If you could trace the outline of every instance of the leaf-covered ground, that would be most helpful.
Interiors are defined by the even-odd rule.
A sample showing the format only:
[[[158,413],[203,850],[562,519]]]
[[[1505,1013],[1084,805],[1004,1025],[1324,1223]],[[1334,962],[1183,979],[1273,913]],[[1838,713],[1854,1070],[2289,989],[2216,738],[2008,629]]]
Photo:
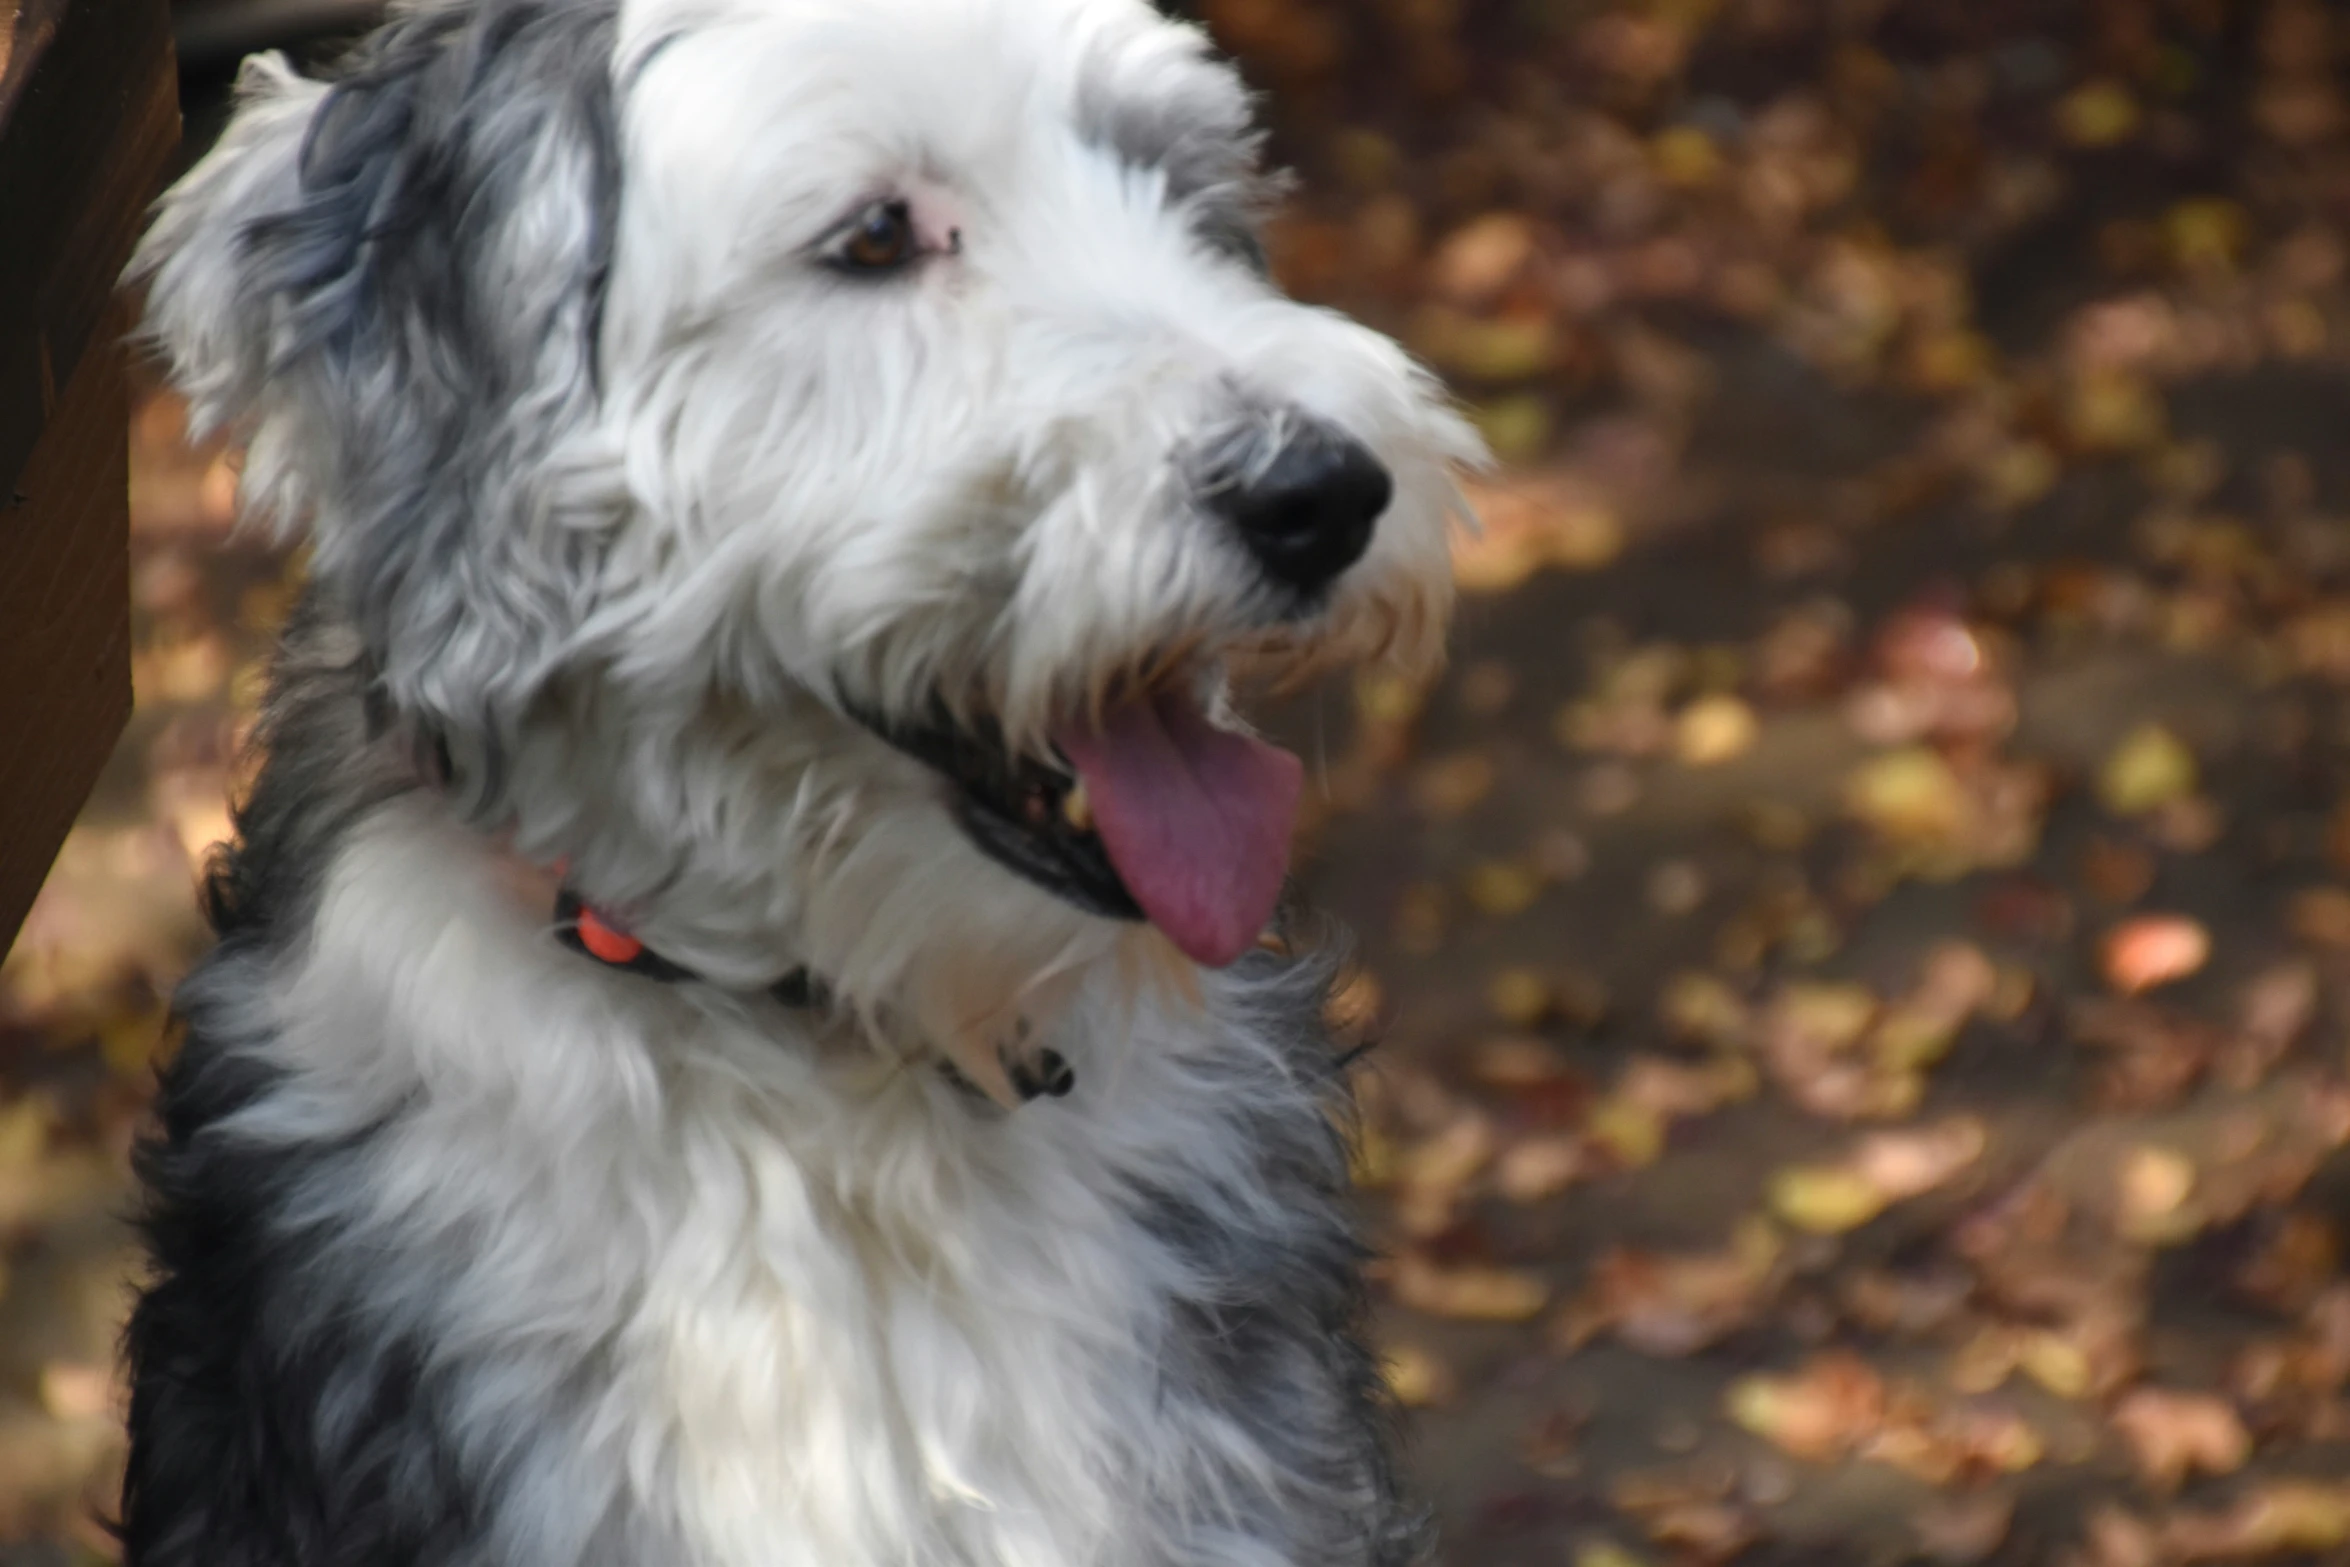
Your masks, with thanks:
[[[1486,529],[1459,552],[1467,594],[1452,669],[1427,691],[1367,681],[1282,715],[1323,781],[1304,851],[1308,885],[1358,931],[1364,963],[1337,1024],[1375,1039],[1360,1161],[1380,1236],[1380,1330],[1452,1567],[2011,1562],[2107,1567],[2350,1558],[2350,575],[2350,23],[2308,0],[1212,0],[1212,22],[1270,96],[1280,155],[1304,176],[1274,248],[1292,286],[1393,329],[1461,388],[1507,465],[1475,488]],[[221,547],[234,478],[220,454],[182,449],[174,406],[150,398],[138,422],[139,717],[0,982],[0,1537],[7,1567],[106,1552],[87,1516],[114,1459],[110,1347],[128,1261],[117,1219],[162,994],[199,947],[189,865],[219,833],[255,656],[286,599],[283,564],[260,546]]]

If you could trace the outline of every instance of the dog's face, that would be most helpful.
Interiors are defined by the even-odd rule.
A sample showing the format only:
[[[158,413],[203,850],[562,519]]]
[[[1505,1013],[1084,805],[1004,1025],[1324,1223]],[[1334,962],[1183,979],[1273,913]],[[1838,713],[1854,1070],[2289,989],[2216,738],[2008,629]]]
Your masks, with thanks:
[[[979,891],[1017,932],[960,939],[1024,974],[1139,914],[1199,962],[1230,962],[1270,914],[1299,780],[1296,761],[1238,732],[1226,696],[1235,669],[1293,675],[1343,659],[1433,657],[1450,600],[1444,536],[1474,439],[1387,339],[1279,295],[1255,239],[1264,198],[1246,93],[1195,32],[1125,0],[486,0],[405,13],[331,90],[260,66],[225,144],[167,204],[148,253],[157,333],[207,418],[244,420],[255,438],[248,492],[313,527],[317,574],[358,619],[390,707],[441,740],[541,848],[569,853],[687,943],[718,944],[730,921],[675,888],[716,883],[761,912],[742,931],[823,947],[818,927],[862,928]],[[823,954],[853,970],[871,958],[872,936]]]

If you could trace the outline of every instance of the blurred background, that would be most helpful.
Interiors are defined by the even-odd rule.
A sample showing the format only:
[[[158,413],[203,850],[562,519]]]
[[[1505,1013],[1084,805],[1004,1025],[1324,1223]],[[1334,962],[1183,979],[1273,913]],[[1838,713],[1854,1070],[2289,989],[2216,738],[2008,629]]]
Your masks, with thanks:
[[[1273,247],[1288,285],[1394,331],[1455,384],[1503,459],[1458,556],[1466,597],[1451,670],[1428,690],[1364,681],[1280,718],[1317,770],[1304,880],[1359,933],[1363,960],[1336,1022],[1373,1039],[1360,1163],[1378,1239],[1379,1335],[1453,1566],[2350,1561],[2350,1154],[2350,124],[2341,71],[2350,17],[2312,0],[1207,0],[1205,18],[1267,96],[1278,156],[1303,176]],[[185,444],[180,408],[150,386],[134,420],[137,718],[0,977],[0,1565],[51,1567],[110,1559],[96,1516],[118,1463],[112,1349],[130,1272],[127,1166],[170,986],[203,947],[191,879],[225,822],[264,650],[299,564],[231,534],[231,455]],[[217,128],[229,62],[249,47],[326,39],[368,8],[319,0],[189,0],[181,22],[191,156]]]

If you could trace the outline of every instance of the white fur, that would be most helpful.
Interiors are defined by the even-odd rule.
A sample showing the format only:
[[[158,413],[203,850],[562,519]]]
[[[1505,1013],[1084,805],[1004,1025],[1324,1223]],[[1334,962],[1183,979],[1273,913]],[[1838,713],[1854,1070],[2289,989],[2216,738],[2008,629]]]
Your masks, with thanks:
[[[1165,171],[1129,165],[1087,123],[1120,112],[1241,146],[1250,108],[1234,75],[1138,0],[623,0],[616,43],[622,198],[596,378],[555,332],[567,306],[517,314],[533,388],[515,407],[508,463],[467,493],[466,582],[419,577],[369,650],[403,711],[435,719],[465,772],[489,751],[474,708],[497,720],[500,829],[713,984],[664,987],[601,971],[557,947],[496,875],[480,821],[430,793],[380,806],[341,847],[309,935],[290,947],[251,1034],[287,1085],[243,1114],[236,1136],[289,1148],[372,1134],[368,1181],[311,1195],[330,1231],[359,1238],[397,1313],[468,1373],[460,1428],[484,1467],[513,1463],[487,1560],[622,1567],[1278,1567],[1292,1559],[1237,1521],[1283,1481],[1222,1405],[1172,1379],[1163,1357],[1173,1302],[1214,1287],[1135,1217],[1142,1189],[1182,1190],[1222,1224],[1267,1228],[1241,1108],[1318,1126],[1324,1094],[1260,1028],[1246,983],[1185,966],[1154,933],[1085,916],[981,856],[943,808],[940,780],[841,716],[840,698],[910,716],[938,697],[1032,749],[1121,679],[1171,657],[1219,694],[1229,659],[1433,658],[1449,602],[1445,535],[1474,438],[1394,344],[1331,313],[1298,305],[1200,235],[1199,210],[1236,197],[1227,180],[1171,200]],[[272,357],[287,328],[236,335],[237,223],[293,197],[294,151],[322,91],[264,64],[226,141],[168,203],[149,251],[156,330],[203,415],[255,440],[249,499],[316,539],[319,579],[365,608],[369,526],[341,486],[356,442],[336,400],[375,394]],[[1333,423],[1376,451],[1398,488],[1372,548],[1311,620],[1282,621],[1248,559],[1182,492],[1185,448],[1248,410]],[[479,281],[521,299],[585,228],[572,148],[553,148]],[[903,194],[940,255],[889,287],[842,281],[809,259],[826,232],[876,194]],[[1006,1114],[975,1104],[933,1068],[1025,1028],[1076,1066],[1079,1096]],[[823,977],[838,1005],[795,1014],[756,990],[800,965]]]
[[[492,1454],[529,1432],[539,1498],[506,1514],[511,1560],[604,1560],[594,1528],[618,1517],[707,1567],[841,1567],[847,1563],[1097,1567],[1188,1562],[1274,1567],[1263,1547],[1211,1529],[1188,1541],[1154,1532],[1150,1496],[1182,1496],[1246,1439],[1160,1377],[1164,1303],[1198,1287],[1174,1253],[1138,1230],[1122,1200],[1148,1181],[1240,1213],[1259,1200],[1224,1105],[1235,1091],[1316,1116],[1318,1092],[1247,1028],[1248,996],[1210,975],[1207,1012],[1170,1017],[1097,980],[1060,1018],[1050,1041],[1083,1064],[1083,1096],[1006,1115],[982,1110],[936,1075],[875,1056],[849,1026],[828,1028],[779,1007],[599,973],[545,938],[543,918],[514,905],[471,834],[426,800],[390,805],[356,836],[333,874],[309,945],[271,1001],[272,1062],[301,1086],[250,1111],[234,1135],[292,1146],[353,1135],[400,1112],[376,1175],[337,1224],[362,1234],[452,1359],[492,1349],[504,1375],[471,1385],[463,1423]]]

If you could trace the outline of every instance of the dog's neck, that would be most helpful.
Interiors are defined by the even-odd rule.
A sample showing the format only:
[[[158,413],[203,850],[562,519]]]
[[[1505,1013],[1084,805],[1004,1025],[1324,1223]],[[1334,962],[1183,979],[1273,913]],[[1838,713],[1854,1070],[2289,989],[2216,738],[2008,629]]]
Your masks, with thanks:
[[[491,856],[498,883],[524,911],[548,911],[557,941],[589,963],[657,984],[711,984],[703,975],[656,952],[614,915],[586,901],[567,883],[564,865],[540,866],[503,841],[493,846]],[[1075,1086],[1075,1073],[1065,1058],[1049,1047],[1033,1046],[1026,1052],[976,1070],[955,1052],[942,1052],[941,1067],[958,1086],[1010,1110],[1042,1098],[1065,1098]],[[820,976],[796,966],[762,991],[768,997],[794,1010],[828,1011],[830,998]]]

